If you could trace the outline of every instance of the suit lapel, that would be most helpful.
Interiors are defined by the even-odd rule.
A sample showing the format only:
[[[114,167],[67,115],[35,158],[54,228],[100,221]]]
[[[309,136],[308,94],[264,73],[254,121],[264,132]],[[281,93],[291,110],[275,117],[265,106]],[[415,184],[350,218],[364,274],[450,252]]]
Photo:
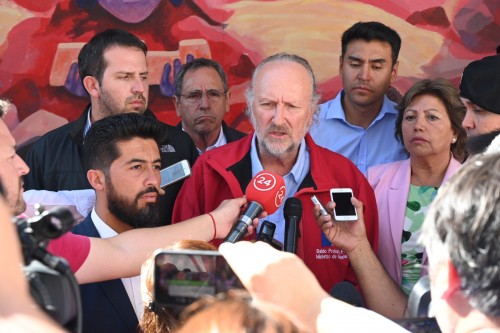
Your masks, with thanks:
[[[101,282],[96,284],[104,296],[115,309],[118,314],[130,331],[137,331],[137,317],[121,279],[112,280]],[[74,233],[101,238],[89,214],[84,220],[73,229]]]
[[[396,259],[398,263],[397,267],[401,267],[401,244],[402,232],[404,225],[406,206],[408,197],[410,182],[410,161],[408,159],[399,164],[389,188],[388,198],[392,208],[389,213],[390,217],[390,221],[389,226],[391,233]],[[401,270],[398,270],[398,279],[401,280]]]
[[[123,321],[131,331],[135,330],[137,327],[137,317],[121,279],[116,279],[99,283],[99,287],[109,302],[116,310],[116,311]]]

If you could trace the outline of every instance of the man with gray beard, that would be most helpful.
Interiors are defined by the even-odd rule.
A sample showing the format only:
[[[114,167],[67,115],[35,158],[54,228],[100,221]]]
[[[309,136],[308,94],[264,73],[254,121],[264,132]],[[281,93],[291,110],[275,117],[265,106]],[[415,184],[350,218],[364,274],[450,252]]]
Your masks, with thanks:
[[[94,123],[85,138],[83,149],[85,165],[89,182],[96,192],[96,201],[94,209],[82,222],[73,229],[73,233],[92,237],[108,238],[134,228],[154,227],[160,225],[158,200],[159,196],[161,162],[158,144],[163,129],[157,121],[136,113],[126,113],[106,117]],[[81,285],[81,294],[83,313],[83,332],[136,332],[138,320],[142,316],[143,308],[140,293],[140,276]]]
[[[314,218],[311,196],[315,195],[324,203],[330,201],[329,189],[334,188],[351,188],[354,194],[365,206],[365,223],[370,244],[376,250],[378,235],[378,215],[373,190],[365,178],[353,163],[343,156],[315,144],[308,131],[318,110],[319,95],[316,90],[315,78],[309,63],[299,56],[285,53],[280,53],[267,58],[257,66],[253,75],[251,85],[247,93],[247,113],[256,132],[242,139],[227,144],[201,155],[192,171],[192,175],[183,185],[175,205],[172,222],[179,222],[189,217],[197,216],[209,211],[223,200],[243,195],[252,177],[262,170],[270,171],[284,177],[286,188],[286,198],[294,197],[301,200],[303,208],[297,252],[318,279],[322,287],[328,292],[337,283],[345,280],[357,285],[357,281],[346,254],[326,240]],[[265,218],[276,225],[275,242],[284,243],[285,225],[282,206],[274,213]]]

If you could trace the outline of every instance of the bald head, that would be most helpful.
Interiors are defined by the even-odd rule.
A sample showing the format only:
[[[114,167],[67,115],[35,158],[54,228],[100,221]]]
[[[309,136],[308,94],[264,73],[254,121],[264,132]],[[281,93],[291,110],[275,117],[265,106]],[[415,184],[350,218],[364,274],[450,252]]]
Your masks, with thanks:
[[[17,155],[15,147],[15,141],[4,121],[0,116],[0,179],[2,182],[4,188],[5,196],[8,205],[11,210],[13,215],[18,215],[24,212],[26,205],[23,196],[23,186],[22,176],[26,175],[29,171],[28,167],[22,159]],[[1,108],[0,115],[3,116],[3,108]]]

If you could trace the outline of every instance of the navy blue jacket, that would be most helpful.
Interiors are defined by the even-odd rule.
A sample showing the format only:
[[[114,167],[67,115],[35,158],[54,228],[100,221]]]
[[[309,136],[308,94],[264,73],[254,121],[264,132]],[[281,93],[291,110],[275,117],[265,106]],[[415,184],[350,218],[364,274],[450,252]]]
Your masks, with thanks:
[[[228,126],[224,120],[222,123],[222,129],[228,143],[239,140],[240,139],[246,136],[247,134]],[[182,131],[182,122],[179,122],[176,126],[176,128]]]
[[[102,282],[85,284],[80,286],[83,317],[82,333],[107,333],[111,332],[116,333],[134,333],[138,332],[138,320],[121,279],[116,279]],[[73,228],[73,232],[77,234],[101,238],[91,219],[90,213],[82,222]]]

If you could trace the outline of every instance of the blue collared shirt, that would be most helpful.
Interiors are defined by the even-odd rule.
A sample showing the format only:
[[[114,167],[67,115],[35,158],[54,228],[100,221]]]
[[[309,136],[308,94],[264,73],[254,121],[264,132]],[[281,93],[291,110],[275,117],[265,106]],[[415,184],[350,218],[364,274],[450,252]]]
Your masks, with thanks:
[[[341,154],[352,161],[362,173],[366,175],[366,170],[371,166],[406,159],[407,157],[403,147],[395,137],[395,125],[398,113],[396,105],[385,96],[383,104],[380,112],[370,125],[365,129],[361,127],[352,125],[347,122],[341,101],[343,95],[343,91],[332,100],[320,105],[320,110],[317,123],[312,126],[310,133],[314,140],[317,144],[333,151]]]
[[[287,198],[293,197],[297,190],[309,171],[310,167],[310,159],[309,152],[304,139],[301,140],[297,160],[289,173],[283,177],[285,182],[286,190],[286,194],[285,199],[282,204],[274,214],[269,215],[265,218],[260,220],[257,232],[260,231],[261,223],[266,220],[275,224],[276,228],[274,238],[275,239],[283,244],[285,231],[285,223],[283,211],[284,207],[284,203]],[[256,143],[256,135],[254,134],[251,145],[252,177],[253,177],[259,172],[264,170],[259,158]]]

